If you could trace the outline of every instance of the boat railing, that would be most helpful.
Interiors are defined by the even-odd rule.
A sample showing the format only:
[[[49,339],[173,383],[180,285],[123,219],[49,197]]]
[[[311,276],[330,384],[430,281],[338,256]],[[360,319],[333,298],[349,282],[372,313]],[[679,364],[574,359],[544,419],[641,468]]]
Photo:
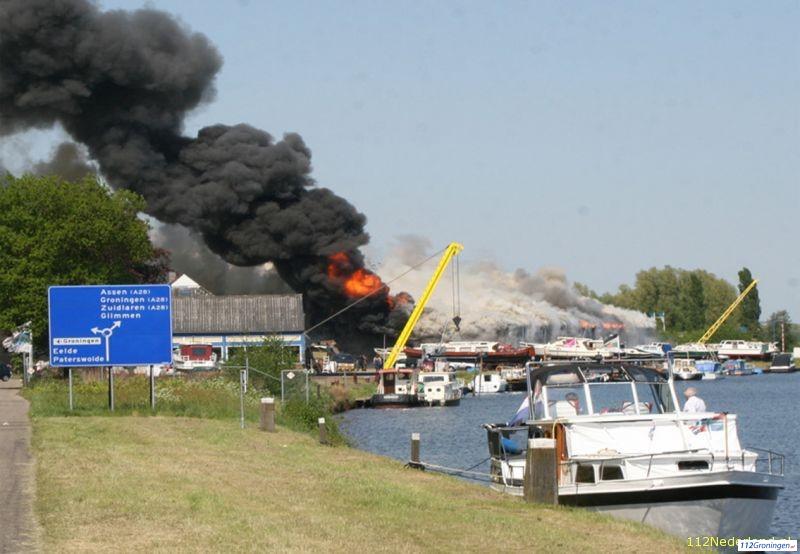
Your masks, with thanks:
[[[754,463],[754,467],[757,473],[763,473],[771,475],[783,476],[785,468],[785,455],[766,449],[747,446],[746,451],[755,453],[757,457]],[[744,467],[744,461],[745,449],[742,450],[742,467]],[[759,470],[759,464],[763,469]]]

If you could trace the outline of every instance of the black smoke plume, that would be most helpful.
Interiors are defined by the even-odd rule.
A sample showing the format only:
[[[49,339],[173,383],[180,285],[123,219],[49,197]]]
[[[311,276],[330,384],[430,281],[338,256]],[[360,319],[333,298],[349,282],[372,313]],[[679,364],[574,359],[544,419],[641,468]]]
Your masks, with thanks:
[[[133,189],[146,199],[148,213],[164,223],[183,225],[201,236],[210,249],[232,265],[251,266],[271,261],[282,279],[295,290],[303,292],[310,323],[318,321],[349,303],[340,282],[327,276],[328,256],[344,251],[355,268],[364,267],[360,247],[368,242],[364,217],[352,205],[326,188],[317,187],[311,176],[311,152],[298,134],[289,133],[279,140],[249,125],[214,125],[201,129],[195,139],[182,134],[186,114],[215,95],[214,80],[223,58],[205,36],[189,31],[167,14],[150,9],[103,12],[87,0],[0,0],[0,135],[60,124],[72,138],[85,146],[112,186]],[[345,320],[337,319],[330,331],[342,337],[350,333],[384,333],[390,309],[386,291],[380,291]]]

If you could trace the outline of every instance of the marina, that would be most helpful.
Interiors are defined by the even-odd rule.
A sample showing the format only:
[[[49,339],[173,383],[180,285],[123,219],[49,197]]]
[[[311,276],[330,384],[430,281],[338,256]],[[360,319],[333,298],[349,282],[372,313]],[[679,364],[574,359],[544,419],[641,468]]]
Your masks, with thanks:
[[[510,392],[503,394],[464,397],[458,407],[394,411],[356,410],[342,414],[342,429],[357,448],[403,460],[408,460],[410,433],[421,433],[421,459],[426,462],[452,468],[468,469],[488,474],[490,470],[486,441],[485,423],[511,420],[525,396],[524,392]],[[797,425],[780,425],[776,422],[797,422],[794,392],[800,384],[798,374],[775,374],[744,379],[701,380],[690,383],[676,383],[676,392],[682,406],[684,390],[689,386],[695,387],[710,411],[736,413],[740,444],[781,452],[786,456],[784,488],[778,496],[768,531],[777,536],[788,536],[796,533],[800,508],[800,474],[796,462],[800,449],[800,432]]]

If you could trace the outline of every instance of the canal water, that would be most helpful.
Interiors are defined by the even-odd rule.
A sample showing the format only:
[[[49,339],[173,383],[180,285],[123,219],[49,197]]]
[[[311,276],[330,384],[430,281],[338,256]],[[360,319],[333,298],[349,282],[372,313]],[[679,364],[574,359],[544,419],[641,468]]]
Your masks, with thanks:
[[[421,461],[453,468],[465,469],[475,467],[475,471],[488,472],[486,436],[481,424],[504,422],[512,417],[524,398],[523,392],[465,396],[459,406],[390,410],[354,410],[342,415],[342,429],[357,448],[405,461],[409,459],[411,433],[416,432],[421,434]],[[716,381],[677,382],[676,388],[681,400],[683,389],[694,386],[711,411],[735,413],[738,417],[741,444],[775,451],[786,455],[785,488],[780,494],[772,524],[772,533],[777,536],[797,538],[800,527],[800,378],[798,372],[791,374],[769,374],[727,378]]]

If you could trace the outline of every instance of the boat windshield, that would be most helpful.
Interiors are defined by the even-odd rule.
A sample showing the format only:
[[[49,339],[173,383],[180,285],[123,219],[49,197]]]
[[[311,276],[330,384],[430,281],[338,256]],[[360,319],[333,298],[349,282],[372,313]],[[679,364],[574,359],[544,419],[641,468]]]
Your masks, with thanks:
[[[593,363],[584,365],[578,364],[567,366],[545,368],[533,376],[534,419],[538,419],[616,413],[634,415],[673,413],[675,409],[668,378],[654,369],[635,366],[618,366]]]

